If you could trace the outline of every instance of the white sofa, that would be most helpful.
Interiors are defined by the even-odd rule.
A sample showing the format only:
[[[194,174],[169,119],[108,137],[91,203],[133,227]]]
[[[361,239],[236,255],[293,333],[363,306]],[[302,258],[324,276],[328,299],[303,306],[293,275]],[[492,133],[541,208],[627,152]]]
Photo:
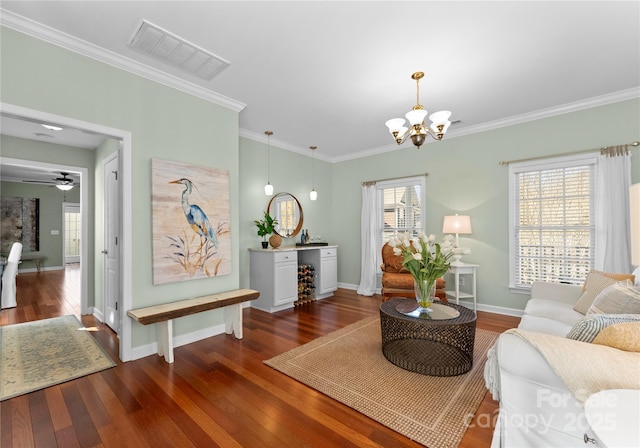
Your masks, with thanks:
[[[507,332],[500,335],[496,344],[490,351],[485,369],[485,378],[488,388],[500,403],[492,447],[522,448],[527,447],[570,447],[601,446],[597,440],[585,442],[585,435],[590,439],[597,439],[585,418],[583,405],[578,402],[538,349],[516,334]],[[537,283],[532,286],[531,297],[527,304],[518,329],[557,336],[564,338],[584,316],[572,308],[583,292],[581,287],[561,284]]]

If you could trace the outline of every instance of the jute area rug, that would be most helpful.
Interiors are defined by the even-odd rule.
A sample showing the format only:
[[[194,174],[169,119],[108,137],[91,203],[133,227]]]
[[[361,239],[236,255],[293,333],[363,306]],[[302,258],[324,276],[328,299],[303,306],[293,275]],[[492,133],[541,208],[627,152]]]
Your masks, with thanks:
[[[0,401],[84,376],[116,365],[78,320],[74,315],[59,317],[0,327]]]
[[[476,329],[473,368],[465,374],[452,377],[433,377],[407,371],[389,362],[382,353],[380,321],[378,317],[370,317],[265,361],[266,364],[350,407],[417,442],[432,448],[449,448],[458,446],[486,391],[483,375],[486,353],[497,337],[497,333]]]

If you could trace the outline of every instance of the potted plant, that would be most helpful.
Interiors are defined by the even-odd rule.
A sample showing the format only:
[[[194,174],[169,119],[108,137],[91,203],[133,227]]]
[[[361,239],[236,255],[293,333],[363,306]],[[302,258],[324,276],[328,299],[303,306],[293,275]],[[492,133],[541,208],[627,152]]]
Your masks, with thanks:
[[[267,211],[264,211],[264,219],[253,221],[258,229],[257,232],[258,236],[263,237],[262,246],[265,250],[268,246],[267,235],[272,234],[274,230],[274,226],[278,224],[278,221],[271,217]]]

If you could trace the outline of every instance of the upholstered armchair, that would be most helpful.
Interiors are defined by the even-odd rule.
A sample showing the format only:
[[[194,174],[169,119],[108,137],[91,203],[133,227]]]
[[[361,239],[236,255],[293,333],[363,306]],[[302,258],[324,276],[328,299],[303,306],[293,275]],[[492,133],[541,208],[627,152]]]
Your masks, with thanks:
[[[382,292],[383,302],[392,297],[400,297],[415,298],[414,285],[413,277],[402,265],[402,255],[394,255],[392,247],[385,243],[382,249],[382,263],[381,267],[382,273]],[[447,303],[445,287],[446,285],[444,278],[439,278],[436,283],[436,297]]]

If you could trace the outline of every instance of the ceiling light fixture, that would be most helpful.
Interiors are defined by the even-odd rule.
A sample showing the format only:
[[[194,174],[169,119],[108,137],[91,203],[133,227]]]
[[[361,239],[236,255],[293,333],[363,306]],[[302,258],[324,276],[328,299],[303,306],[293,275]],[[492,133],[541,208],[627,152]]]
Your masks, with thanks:
[[[266,131],[264,132],[267,136],[268,144],[268,156],[267,154],[268,162],[268,168],[267,175],[268,181],[264,188],[265,193],[268,197],[273,195],[273,187],[270,183],[270,136],[274,134],[273,133],[272,131]]]
[[[401,145],[409,136],[414,144],[418,149],[423,143],[428,135],[437,140],[441,140],[444,135],[451,124],[449,120],[451,113],[450,111],[442,111],[436,112],[430,115],[429,119],[433,123],[428,127],[426,126],[424,120],[428,113],[420,103],[419,90],[419,80],[424,77],[424,72],[416,72],[410,77],[416,81],[416,105],[405,116],[409,122],[410,128],[404,126],[405,120],[401,118],[390,119],[385,123],[397,144]]]
[[[73,184],[56,184],[55,187],[63,191],[68,191],[72,189],[74,187]]]
[[[64,128],[56,126],[45,124],[41,124],[41,126],[49,130],[54,131],[59,131],[63,129]]]
[[[314,201],[317,200],[317,192],[314,187],[315,183],[314,169],[315,165],[315,150],[318,148],[315,146],[309,146],[312,151],[312,189],[310,192],[310,200]]]

